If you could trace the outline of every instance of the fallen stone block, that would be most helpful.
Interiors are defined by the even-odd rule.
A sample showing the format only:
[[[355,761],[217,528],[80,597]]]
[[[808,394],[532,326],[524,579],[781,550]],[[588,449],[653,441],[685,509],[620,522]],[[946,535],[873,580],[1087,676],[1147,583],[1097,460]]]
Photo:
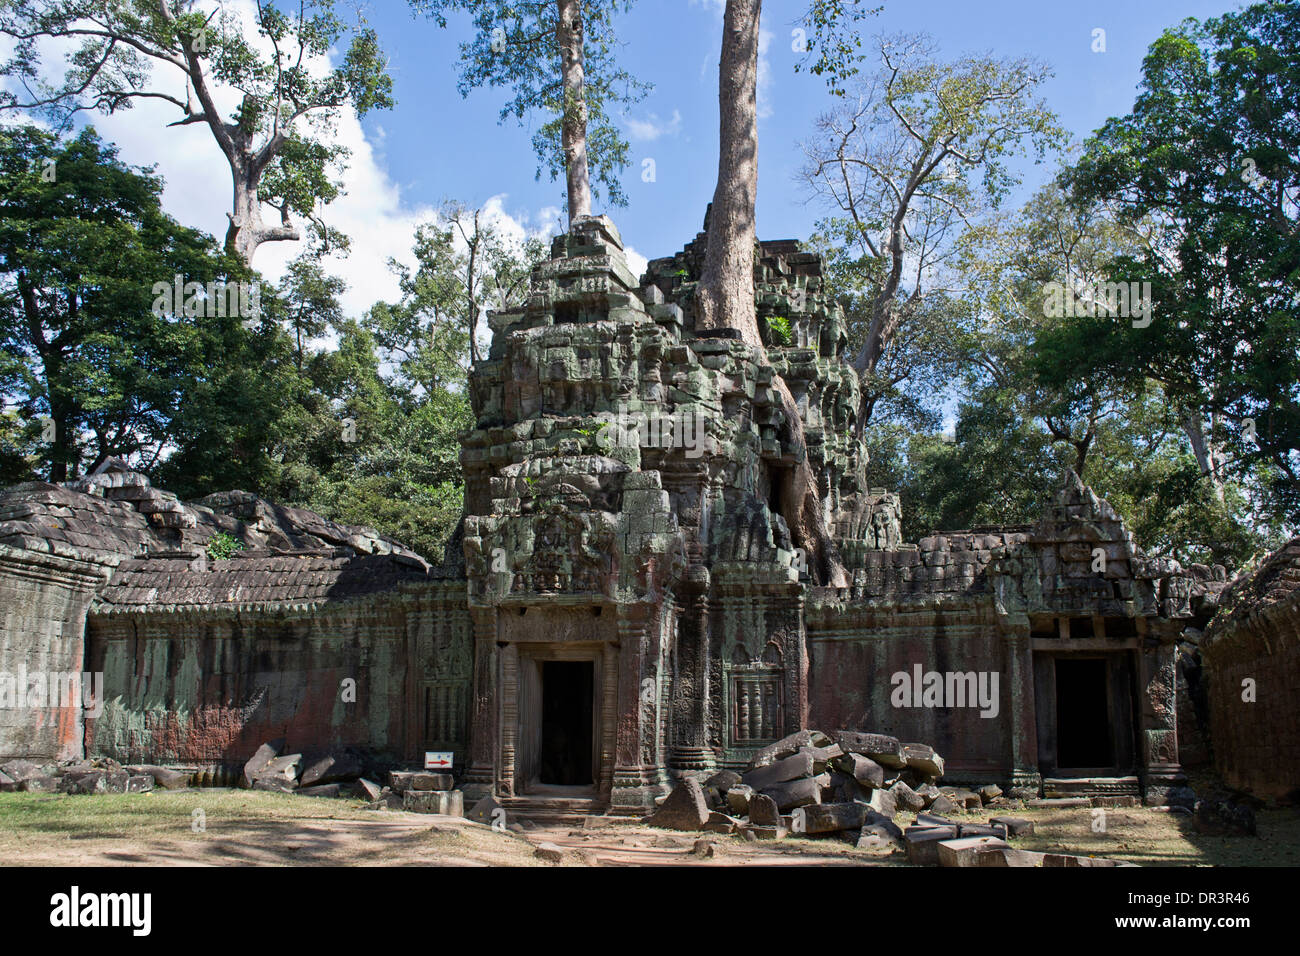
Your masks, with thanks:
[[[916,814],[915,826],[940,827],[955,827],[959,825],[958,822],[944,817],[933,811]]]
[[[748,814],[751,800],[755,794],[754,788],[744,784],[737,784],[727,790],[725,794],[726,804],[733,814],[740,816]]]
[[[818,778],[804,778],[781,783],[763,789],[762,793],[772,798],[781,812],[787,812],[796,808],[818,803],[821,799],[821,785]]]
[[[920,866],[928,866],[939,865],[938,846],[940,842],[957,838],[957,827],[908,827],[903,834],[903,843],[909,863]]]
[[[881,818],[872,819],[868,818],[861,831],[878,834],[901,844],[903,837],[903,830],[892,821]]]
[[[188,786],[190,778],[189,774],[154,765],[135,765],[125,768],[130,774],[147,774],[153,778],[156,786],[166,790],[177,790],[184,789]]]
[[[859,849],[871,851],[874,853],[893,852],[897,849],[897,842],[874,828],[864,828],[860,833],[855,845]]]
[[[383,789],[378,785],[363,778],[357,781],[356,784],[363,799],[374,801],[379,799]]]
[[[958,836],[962,838],[981,837],[994,837],[1004,840],[1008,838],[1008,831],[1005,826],[994,824],[968,824],[964,823],[958,825]]]
[[[723,794],[742,783],[741,775],[731,770],[724,769],[717,772],[702,783],[705,788],[714,788]]]
[[[145,774],[138,775],[128,775],[125,786],[125,792],[130,793],[138,793],[151,792],[155,786],[155,780],[151,775]]]
[[[907,767],[927,778],[927,782],[933,782],[942,777],[944,770],[944,761],[933,749],[927,745],[916,743],[905,743],[902,747],[902,755]]]
[[[696,841],[691,851],[693,855],[703,858],[714,858],[716,851],[715,844],[711,841],[701,839]]]
[[[278,778],[297,783],[302,760],[302,754],[291,754],[273,758],[264,768],[253,775],[254,780],[265,778]]]
[[[58,792],[60,784],[59,777],[41,775],[39,776],[29,777],[17,785],[20,792],[35,793],[51,793]]]
[[[796,808],[792,815],[793,821],[792,830],[796,833],[804,833],[812,835],[848,830],[860,829],[865,821],[868,809],[865,805],[857,803],[825,803],[817,805]]]
[[[505,810],[493,796],[487,795],[476,802],[464,816],[471,821],[487,825],[494,825],[498,820],[505,820]]]
[[[1034,833],[1034,822],[1021,818],[1009,816],[996,816],[989,819],[990,824],[1004,826],[1010,837],[1028,836]]]
[[[1003,792],[997,785],[991,784],[979,787],[976,791],[979,795],[984,805],[988,804],[1002,796]]]
[[[695,831],[703,829],[708,822],[710,813],[701,784],[694,778],[686,777],[681,780],[655,812],[650,815],[646,821],[649,826],[680,830]]]
[[[105,775],[104,771],[90,771],[65,776],[61,779],[60,789],[65,792],[73,794],[86,795],[106,792]]]
[[[855,753],[868,757],[883,767],[902,769],[908,765],[903,753],[902,746],[897,738],[878,734],[862,733],[842,730],[836,733],[835,740],[846,753]]]
[[[779,824],[780,818],[780,809],[773,798],[765,794],[756,794],[751,798],[749,806],[749,817],[751,824],[759,826],[775,826]]]
[[[381,792],[379,797],[374,801],[368,805],[368,809],[375,810],[399,810],[403,808],[404,804],[404,795],[393,791],[385,786]]]
[[[1037,808],[1054,808],[1061,809],[1091,807],[1091,800],[1086,797],[1072,797],[1068,798],[1040,798],[1027,801],[1027,806]]]
[[[929,808],[937,797],[941,795],[941,791],[933,784],[924,784],[926,785],[914,788],[919,797],[921,797],[926,808]]]
[[[17,790],[19,783],[0,770],[0,792],[13,792]]]
[[[121,794],[126,793],[130,775],[124,771],[108,771],[104,772],[104,792],[108,793]]]
[[[755,840],[765,841],[772,840],[781,840],[787,838],[788,832],[783,826],[778,825],[768,826],[751,824],[744,827],[742,835],[752,835]]]
[[[781,783],[814,775],[814,760],[810,753],[800,752],[747,772],[742,778],[742,782],[760,791]]]
[[[443,773],[417,772],[412,775],[411,785],[410,789],[418,791],[449,791],[454,789],[454,780],[451,774]]]
[[[979,862],[977,858],[982,854],[1008,848],[1008,844],[998,837],[971,837],[940,841],[938,845],[938,858],[940,866],[965,868],[986,865]]]
[[[756,753],[749,765],[753,768],[760,768],[793,755],[802,747],[824,747],[832,742],[831,738],[823,733],[813,730],[801,730],[763,748]]]
[[[963,808],[946,794],[940,793],[930,804],[928,809],[936,814],[943,814],[956,812]]]
[[[913,812],[923,811],[926,805],[924,800],[919,794],[900,779],[890,787],[889,792],[894,798],[898,809]]]
[[[809,755],[813,762],[813,774],[820,774],[826,771],[831,763],[843,755],[843,751],[838,744],[833,743],[826,747],[801,747],[797,753]]]
[[[884,817],[892,819],[898,813],[897,799],[893,792],[881,789],[872,790],[868,805]]]
[[[739,820],[719,811],[711,811],[703,829],[709,832],[728,834],[733,832],[739,824]]]
[[[285,740],[281,738],[261,745],[245,765],[242,777],[243,785],[247,788],[252,788],[255,780],[255,775],[265,770],[270,763],[280,754],[285,745]]]
[[[303,760],[299,786],[305,788],[327,784],[351,781],[360,777],[364,769],[361,759],[350,751],[313,755]]]
[[[884,769],[875,761],[869,757],[856,753],[847,753],[836,760],[836,766],[844,773],[851,777],[860,785],[869,789],[882,787],[884,783]]]
[[[978,794],[969,790],[953,787],[945,787],[940,790],[950,800],[961,808],[969,810],[982,808],[983,802]]]
[[[0,774],[7,778],[16,785],[31,777],[46,775],[46,771],[39,765],[25,759],[16,759],[0,764]],[[86,772],[94,768],[88,766],[81,772]]]
[[[421,791],[409,790],[402,794],[402,808],[410,812],[437,814],[460,817],[464,815],[463,793],[459,790],[445,791]],[[489,819],[487,823],[492,824],[493,820]]]

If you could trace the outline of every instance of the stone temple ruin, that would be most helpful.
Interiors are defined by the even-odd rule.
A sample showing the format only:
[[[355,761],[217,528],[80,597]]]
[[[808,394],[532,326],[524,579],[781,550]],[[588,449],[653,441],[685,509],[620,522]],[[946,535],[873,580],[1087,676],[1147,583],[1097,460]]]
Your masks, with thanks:
[[[1023,795],[1132,794],[1156,803],[1182,779],[1181,753],[1207,754],[1183,661],[1214,614],[1226,571],[1147,558],[1110,507],[1072,476],[1031,527],[973,529],[902,542],[898,495],[870,485],[866,447],[855,435],[857,390],[841,314],[823,286],[819,259],[791,242],[761,242],[754,274],[768,356],[723,332],[695,333],[691,298],[705,258],[703,233],[674,257],[652,261],[640,280],[629,271],[618,232],[606,217],[586,217],[553,243],[551,259],[536,268],[525,307],[491,316],[492,348],[470,377],[476,427],[463,440],[466,518],[438,567],[385,537],[235,491],[184,504],[118,463],[65,486],[29,482],[0,492],[0,673],[102,672],[104,693],[92,706],[0,709],[0,757],[102,757],[195,770],[205,782],[229,783],[262,742],[286,737],[290,749],[354,748],[392,766],[417,764],[423,751],[451,751],[466,799],[491,793],[509,808],[559,804],[580,811],[643,814],[684,774],[745,766],[763,746],[809,725],[926,740],[946,756],[948,781],[999,784]],[[815,587],[780,515],[784,476],[797,460],[772,383],[780,375],[796,398],[830,525],[852,580],[848,588]],[[245,549],[218,561],[206,546],[218,531],[239,539]]]

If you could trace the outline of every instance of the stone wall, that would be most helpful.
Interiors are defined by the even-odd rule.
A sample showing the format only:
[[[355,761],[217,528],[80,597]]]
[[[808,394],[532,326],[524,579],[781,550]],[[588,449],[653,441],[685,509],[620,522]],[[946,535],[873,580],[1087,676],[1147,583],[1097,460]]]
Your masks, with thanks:
[[[106,702],[103,715],[87,724],[92,751],[128,763],[153,763],[211,768],[215,780],[241,766],[264,741],[283,737],[290,751],[353,748],[385,760],[410,761],[423,749],[467,749],[470,658],[463,581],[304,607],[92,614],[90,618],[90,661],[105,674]]]
[[[947,757],[947,776],[966,782],[1004,782],[1013,778],[1016,767],[1012,748],[1016,713],[1011,705],[1013,668],[991,599],[906,604],[844,603],[827,600],[810,602],[807,615],[810,668],[811,726],[824,726],[887,734],[905,741],[926,741]],[[924,672],[967,672],[997,676],[996,713],[983,718],[979,706],[909,706],[896,707],[890,698],[894,691],[893,674],[906,674],[911,683],[918,667]]]
[[[19,757],[67,759],[83,756],[83,712],[80,706],[66,706],[71,700],[49,699],[50,675],[66,679],[75,676],[77,697],[81,697],[85,634],[84,619],[96,586],[103,583],[108,571],[93,563],[46,553],[35,553],[0,545],[0,685],[0,759]],[[32,681],[39,681],[42,688],[38,696]]]
[[[1200,643],[1208,689],[1212,745],[1216,769],[1226,784],[1265,799],[1300,799],[1300,695],[1295,691],[1300,684],[1300,537],[1264,560],[1258,569],[1237,579],[1223,595],[1222,609]]]

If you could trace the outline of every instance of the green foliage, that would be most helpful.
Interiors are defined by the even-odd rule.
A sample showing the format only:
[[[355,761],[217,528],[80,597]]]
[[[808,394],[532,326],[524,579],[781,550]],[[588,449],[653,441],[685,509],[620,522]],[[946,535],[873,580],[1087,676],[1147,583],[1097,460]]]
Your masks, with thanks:
[[[1115,262],[1116,275],[1140,276],[1152,283],[1155,317],[1147,328],[1097,317],[1080,319],[1058,330],[1043,346],[1042,377],[1059,381],[1081,372],[1131,380],[1154,378],[1179,406],[1196,409],[1212,426],[1208,441],[1223,450],[1228,473],[1244,483],[1254,483],[1268,513],[1300,523],[1300,205],[1300,127],[1290,119],[1300,98],[1300,5],[1271,1],[1201,23],[1190,19],[1153,42],[1144,62],[1142,88],[1130,115],[1109,120],[1089,142],[1067,181],[1077,202],[1113,204],[1122,223],[1150,222],[1151,229],[1143,248]]]
[[[782,316],[768,316],[766,321],[773,343],[784,346],[790,344],[792,340],[792,331],[788,317]]]
[[[539,163],[536,173],[538,180],[545,173],[555,182],[566,170],[560,134],[566,118],[573,116],[574,104],[565,102],[556,37],[558,11],[556,0],[527,0],[502,4],[496,0],[410,0],[413,10],[446,27],[448,13],[467,13],[472,19],[474,38],[460,44],[459,90],[464,97],[479,87],[508,88],[512,94],[499,113],[502,123],[512,117],[522,125],[527,117],[538,111],[547,118],[536,130],[532,141]],[[627,203],[619,178],[629,162],[629,144],[618,128],[615,118],[643,99],[651,88],[617,65],[615,18],[630,7],[630,0],[583,0],[584,97],[587,113],[587,145],[593,195],[617,207]]]
[[[214,560],[228,560],[240,551],[244,550],[244,545],[239,540],[224,532],[217,532],[209,539],[206,549],[207,556]]]
[[[259,0],[252,24],[220,3],[196,0],[10,0],[0,5],[0,35],[12,41],[11,56],[0,65],[0,74],[16,81],[0,91],[0,110],[36,111],[67,130],[80,112],[129,110],[141,98],[166,101],[180,111],[174,125],[205,124],[231,165],[236,192],[247,191],[281,212],[285,228],[257,229],[258,223],[240,224],[261,234],[257,241],[298,237],[288,226],[290,213],[311,218],[318,233],[330,232],[315,216],[317,206],[336,199],[340,187],[335,177],[348,152],[332,138],[335,123],[346,106],[360,114],[393,107],[392,81],[375,33],[361,18],[351,27],[337,14],[335,0],[307,0],[282,6],[271,0]],[[68,68],[60,81],[46,81],[41,56],[43,49],[71,42],[77,45],[67,56]],[[242,95],[237,108],[226,117],[217,108],[218,85],[235,89]],[[346,42],[340,63],[322,71],[317,65]],[[184,97],[175,92],[178,78],[184,85]],[[162,67],[166,76],[155,77],[154,68]],[[244,215],[237,202],[234,216]]]
[[[811,31],[811,36],[806,36],[805,62],[795,64],[795,72],[807,68],[813,75],[824,76],[831,94],[841,97],[845,96],[845,84],[858,76],[863,61],[861,23],[869,17],[879,15],[885,7],[860,8],[857,0],[812,0],[804,19],[806,28]]]
[[[161,181],[117,161],[115,148],[103,144],[89,127],[68,141],[31,126],[0,127],[0,394],[23,423],[10,426],[11,451],[54,480],[66,480],[117,456],[148,468],[185,434],[185,423],[204,416],[242,417],[231,405],[257,401],[257,393],[225,389],[245,359],[255,367],[257,344],[236,315],[186,314],[157,307],[155,283],[172,290],[176,276],[199,284],[257,282],[238,261],[223,255],[211,237],[179,225],[160,210]],[[54,426],[53,442],[42,440],[46,417]]]

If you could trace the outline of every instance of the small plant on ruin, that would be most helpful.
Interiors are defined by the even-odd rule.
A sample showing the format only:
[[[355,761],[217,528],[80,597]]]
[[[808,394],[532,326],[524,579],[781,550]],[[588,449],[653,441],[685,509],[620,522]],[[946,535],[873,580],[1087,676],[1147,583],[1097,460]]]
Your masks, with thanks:
[[[224,532],[218,532],[211,537],[205,550],[211,560],[228,560],[235,554],[244,549],[244,545],[239,540]]]
[[[772,341],[776,344],[789,345],[792,339],[791,328],[788,318],[783,316],[770,316],[767,322]]]

